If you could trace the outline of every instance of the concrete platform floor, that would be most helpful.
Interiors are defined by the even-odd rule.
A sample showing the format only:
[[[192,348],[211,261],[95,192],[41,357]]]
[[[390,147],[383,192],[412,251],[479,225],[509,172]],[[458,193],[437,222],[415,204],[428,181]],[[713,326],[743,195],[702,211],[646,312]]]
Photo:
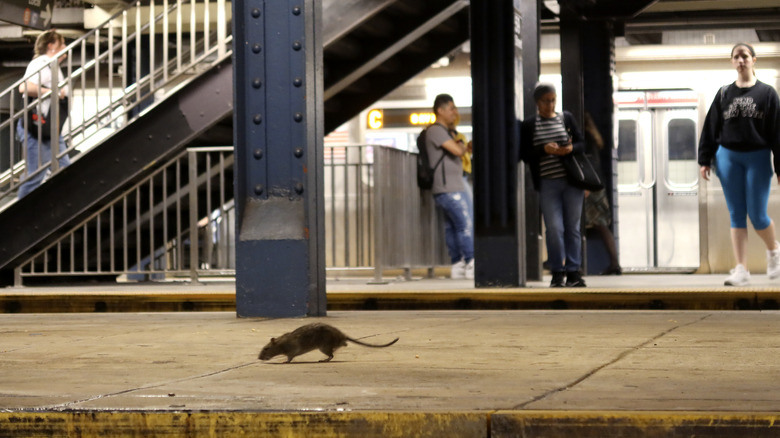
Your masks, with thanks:
[[[561,437],[780,436],[780,312],[772,311],[456,311],[330,312],[327,318],[291,319],[237,319],[234,312],[0,314],[0,436],[301,436]],[[331,363],[317,363],[324,355],[312,352],[284,365],[281,357],[262,363],[256,356],[267,340],[311,321],[324,321],[363,341],[383,343],[400,336],[398,344],[379,350],[353,345],[339,350]]]

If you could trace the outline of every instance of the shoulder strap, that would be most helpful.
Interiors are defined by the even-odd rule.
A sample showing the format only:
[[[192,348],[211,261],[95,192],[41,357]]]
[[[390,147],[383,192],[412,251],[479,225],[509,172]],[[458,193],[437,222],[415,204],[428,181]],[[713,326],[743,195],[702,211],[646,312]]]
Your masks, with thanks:
[[[726,84],[720,88],[720,100],[721,108],[724,106],[725,102],[725,97],[726,91],[730,85],[731,84]]]

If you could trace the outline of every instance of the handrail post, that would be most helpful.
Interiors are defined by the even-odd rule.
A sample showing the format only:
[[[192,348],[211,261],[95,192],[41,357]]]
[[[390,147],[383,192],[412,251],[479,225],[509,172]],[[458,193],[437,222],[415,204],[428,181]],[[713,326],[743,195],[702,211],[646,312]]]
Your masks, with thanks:
[[[225,4],[225,0],[217,0],[217,30],[218,58],[221,59],[223,58],[226,52],[225,42],[227,33],[226,26],[227,21],[226,17]]]
[[[384,221],[385,211],[384,207],[385,195],[384,184],[385,173],[383,167],[385,165],[384,154],[384,148],[380,147],[373,147],[374,167],[374,196],[373,200],[374,206],[374,277],[368,284],[387,284],[383,279],[383,269],[385,245],[384,242]]]
[[[197,158],[195,150],[188,150],[188,169],[189,179],[188,183],[189,189],[189,223],[190,245],[190,278],[193,283],[198,283],[198,278],[199,245],[198,234],[198,204],[197,181],[198,177],[197,172]]]
[[[412,178],[409,171],[409,157],[412,155],[408,152],[404,152],[398,154],[401,168],[402,180],[402,195],[401,210],[403,217],[403,221],[405,230],[411,230],[414,225],[411,212],[411,204],[407,201],[412,199],[411,194],[414,188]],[[404,279],[409,282],[412,278],[412,249],[413,243],[410,237],[412,234],[408,232],[404,232],[404,268]]]
[[[22,272],[22,265],[20,265],[15,268],[14,269],[14,287],[21,287],[23,286],[22,279],[21,270]]]
[[[59,171],[59,140],[60,136],[59,127],[59,119],[60,115],[59,106],[59,63],[57,57],[50,62],[51,82],[49,102],[50,114],[49,119],[51,159],[50,166],[52,175]]]
[[[438,220],[438,210],[432,195],[429,196],[430,192],[427,191],[423,192],[423,196],[428,196],[428,238],[430,250],[428,262],[429,264],[429,277],[434,278],[434,270],[437,258],[437,254],[439,247],[436,243],[440,235]]]

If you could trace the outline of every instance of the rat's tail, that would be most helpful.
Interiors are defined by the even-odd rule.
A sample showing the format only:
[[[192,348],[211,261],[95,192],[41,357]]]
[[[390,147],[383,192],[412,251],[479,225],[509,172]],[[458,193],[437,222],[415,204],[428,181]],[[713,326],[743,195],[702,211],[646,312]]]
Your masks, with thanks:
[[[394,339],[394,340],[386,344],[381,345],[373,344],[366,343],[358,340],[347,337],[349,341],[363,346],[375,348],[381,348],[388,347],[396,343],[399,339],[399,338]]]

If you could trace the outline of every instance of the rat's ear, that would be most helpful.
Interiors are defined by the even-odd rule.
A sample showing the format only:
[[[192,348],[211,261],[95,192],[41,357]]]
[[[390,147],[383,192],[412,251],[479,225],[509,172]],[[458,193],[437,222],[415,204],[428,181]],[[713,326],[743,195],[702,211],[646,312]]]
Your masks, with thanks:
[[[276,342],[276,338],[271,338],[270,342],[271,344],[275,344]]]

